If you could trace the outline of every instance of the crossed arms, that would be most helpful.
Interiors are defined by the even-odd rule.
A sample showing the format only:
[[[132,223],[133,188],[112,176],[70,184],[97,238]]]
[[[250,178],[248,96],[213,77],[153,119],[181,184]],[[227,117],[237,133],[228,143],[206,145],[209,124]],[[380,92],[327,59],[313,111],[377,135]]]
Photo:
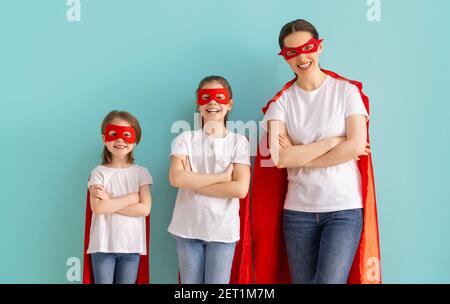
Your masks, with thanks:
[[[147,216],[150,214],[151,206],[151,198],[150,185],[143,185],[139,187],[139,192],[131,193],[120,197],[110,198],[102,185],[93,185],[89,187],[90,195],[90,204],[93,214],[106,214],[115,213],[130,217]]]
[[[208,196],[222,198],[244,198],[247,194],[249,188],[250,178],[250,166],[243,164],[230,164],[224,173],[212,174],[204,174],[192,172],[190,165],[188,156],[182,155],[172,155],[169,173],[169,178],[170,184],[174,187],[184,189],[192,189],[201,194]]]
[[[322,168],[335,166],[360,157],[367,155],[371,152],[367,140],[367,134],[366,117],[362,115],[351,115],[346,120],[346,137],[332,137],[312,143],[303,145],[294,145],[287,133],[286,125],[283,121],[274,120],[268,121],[269,144],[272,160],[278,168]]]

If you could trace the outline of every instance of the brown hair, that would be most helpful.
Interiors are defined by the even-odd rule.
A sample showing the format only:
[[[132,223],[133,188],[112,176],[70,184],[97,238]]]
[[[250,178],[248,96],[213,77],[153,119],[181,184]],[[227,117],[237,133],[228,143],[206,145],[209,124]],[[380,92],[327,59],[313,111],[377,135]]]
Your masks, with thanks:
[[[128,112],[124,111],[113,110],[107,114],[102,123],[101,128],[101,134],[103,135],[105,131],[106,126],[111,123],[114,119],[118,118],[127,121],[130,125],[135,130],[136,134],[136,145],[140,143],[141,137],[141,128],[137,118]],[[105,145],[102,154],[102,165],[109,164],[112,160],[112,155]],[[134,162],[133,151],[128,154],[128,161],[130,164]]]
[[[303,31],[311,33],[311,34],[315,39],[319,39],[319,35],[317,30],[316,29],[312,24],[305,20],[301,19],[297,19],[297,20],[292,21],[284,25],[281,30],[279,36],[279,40],[278,38],[280,48],[281,50],[284,46],[284,39],[291,34],[296,32]]]
[[[201,80],[196,90],[196,99],[197,97],[198,91],[206,84],[210,82],[214,82],[215,81],[221,84],[224,88],[228,90],[231,100],[233,97],[233,95],[231,87],[229,83],[224,77],[215,75],[211,75],[206,77]],[[224,121],[225,125],[228,119],[228,112],[225,117]],[[203,117],[201,120],[201,125],[203,128]]]

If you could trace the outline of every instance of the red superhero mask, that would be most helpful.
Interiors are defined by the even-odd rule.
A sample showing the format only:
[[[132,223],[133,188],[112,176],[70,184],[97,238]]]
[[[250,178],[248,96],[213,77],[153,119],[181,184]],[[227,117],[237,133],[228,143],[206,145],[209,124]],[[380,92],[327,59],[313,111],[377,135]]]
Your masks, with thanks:
[[[285,60],[289,60],[298,56],[301,54],[307,54],[317,52],[319,46],[323,40],[323,39],[318,40],[320,39],[311,38],[308,42],[298,47],[293,48],[283,47],[283,48],[278,55],[284,56]]]
[[[215,100],[217,102],[221,104],[227,105],[228,104],[230,100],[230,96],[228,90],[224,88],[219,88],[217,89],[202,89],[198,90],[197,101],[198,105],[204,105],[208,104],[211,100]]]
[[[134,128],[126,126],[121,126],[112,124],[108,124],[105,129],[104,135],[107,142],[114,141],[120,138],[121,138],[126,142],[130,144],[131,144],[135,143],[136,139],[136,133],[134,129]]]

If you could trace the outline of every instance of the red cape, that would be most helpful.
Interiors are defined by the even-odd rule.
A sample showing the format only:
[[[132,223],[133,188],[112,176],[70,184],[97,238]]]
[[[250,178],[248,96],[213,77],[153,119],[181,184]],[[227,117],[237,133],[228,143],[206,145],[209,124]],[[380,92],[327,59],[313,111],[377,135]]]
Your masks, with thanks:
[[[230,284],[247,284],[252,283],[252,239],[251,232],[250,209],[250,204],[249,193],[245,198],[240,200],[240,239],[236,245],[232,268],[230,279]]]
[[[282,215],[288,182],[286,169],[278,169],[272,162],[267,142],[267,133],[265,133],[260,143],[255,163],[252,191],[252,231],[254,251],[254,269],[256,283],[290,283],[291,281],[282,227]],[[358,165],[361,176],[362,192],[364,211],[364,223],[360,241],[348,279],[348,283],[354,284],[371,283],[381,283],[380,251],[379,242],[377,212],[373,171],[371,155],[359,158]],[[346,79],[331,71],[323,70],[327,74],[335,79],[347,81],[357,86],[368,113],[369,111],[369,99],[362,91],[362,83]],[[296,82],[296,78],[284,86],[263,109],[264,114],[272,102],[276,102],[286,90]],[[266,162],[266,166],[261,166],[261,161]],[[369,122],[367,122],[367,129],[369,132]],[[268,166],[267,161],[273,165]]]
[[[236,245],[235,250],[230,278],[230,284],[248,284],[252,283],[252,241],[250,215],[250,206],[249,193],[245,198],[240,200],[240,239]],[[180,274],[178,272],[178,282],[181,283]]]
[[[92,211],[90,205],[90,194],[87,190],[86,207],[85,227],[84,244],[84,249],[83,256],[84,254],[83,273],[83,284],[94,284],[94,278],[92,269],[90,256],[86,253],[89,245],[90,234],[90,230],[92,217]],[[149,254],[150,250],[149,246],[150,228],[149,215],[146,218],[146,241],[147,255],[140,255],[140,259],[138,272],[136,284],[150,284],[149,269]]]

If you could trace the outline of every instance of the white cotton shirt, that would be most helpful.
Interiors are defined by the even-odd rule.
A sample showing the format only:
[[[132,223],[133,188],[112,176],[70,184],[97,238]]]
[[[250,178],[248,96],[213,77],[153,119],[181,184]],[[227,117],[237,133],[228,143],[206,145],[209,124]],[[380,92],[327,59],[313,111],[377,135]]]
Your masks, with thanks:
[[[172,218],[168,231],[174,235],[185,238],[198,239],[210,242],[211,241],[230,243],[238,241],[240,237],[239,198],[219,198],[202,195],[191,189],[179,189]],[[246,137],[229,131],[225,138],[211,138],[200,129],[195,131],[186,131],[177,136],[172,143],[171,155],[188,156],[190,161],[192,172],[206,174],[213,174],[225,172],[230,163],[250,165],[250,146]]]
[[[282,94],[278,101],[271,103],[262,122],[262,126],[267,132],[267,122],[271,120],[280,120],[286,124],[288,134],[295,145],[308,144],[331,137],[346,136],[346,120],[349,116],[359,114],[369,117],[357,87],[346,81],[327,76],[319,88],[313,91],[306,91],[301,89],[296,82]],[[283,208],[295,211],[320,213],[362,208],[361,181],[360,173],[355,159],[333,167],[308,169],[300,168],[288,168],[288,191]]]
[[[134,217],[125,216],[113,213],[114,214],[106,214],[92,215],[90,234],[90,240],[87,252],[88,254],[100,252],[107,253],[138,253],[141,255],[147,255],[146,236],[146,224],[144,216]],[[87,186],[99,184],[103,186],[110,198],[114,198],[126,195],[135,192],[139,192],[139,187],[143,185],[152,184],[153,180],[148,170],[144,167],[137,165],[132,165],[127,168],[112,168],[101,165],[93,169]]]

